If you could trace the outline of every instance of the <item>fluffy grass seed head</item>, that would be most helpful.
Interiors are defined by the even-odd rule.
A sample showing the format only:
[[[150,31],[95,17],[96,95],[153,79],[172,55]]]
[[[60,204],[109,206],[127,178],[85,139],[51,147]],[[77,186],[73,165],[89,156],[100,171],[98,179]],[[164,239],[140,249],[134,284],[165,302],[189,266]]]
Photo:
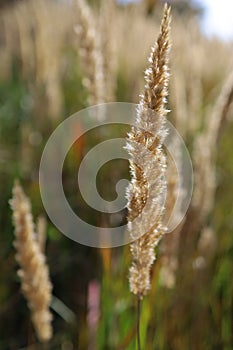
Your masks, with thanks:
[[[163,141],[166,136],[165,118],[167,114],[166,104],[168,92],[168,84],[169,76],[168,59],[170,48],[170,39],[169,39],[171,16],[169,7],[165,4],[163,18],[158,39],[154,47],[152,47],[151,54],[149,58],[149,67],[145,73],[145,88],[144,92],[141,96],[136,119],[136,127],[132,128],[128,136],[126,147],[130,156],[130,168],[132,179],[127,191],[128,207],[128,230],[132,240],[130,248],[133,260],[129,273],[130,290],[141,298],[146,294],[150,288],[150,273],[151,267],[155,259],[155,254],[154,249],[166,231],[166,229],[163,224],[164,206],[164,201],[166,194],[166,158],[162,146]]]
[[[13,190],[13,197],[10,201],[10,204],[13,211],[13,221],[15,228],[15,238],[14,245],[17,252],[15,257],[20,267],[18,274],[20,278],[22,291],[28,303],[29,308],[31,312],[31,318],[38,338],[42,343],[50,340],[52,336],[52,325],[51,327],[52,316],[49,307],[51,300],[51,294],[52,286],[49,277],[48,267],[45,261],[45,257],[40,248],[34,229],[33,218],[31,212],[31,207],[29,199],[26,197],[20,184],[16,181]]]

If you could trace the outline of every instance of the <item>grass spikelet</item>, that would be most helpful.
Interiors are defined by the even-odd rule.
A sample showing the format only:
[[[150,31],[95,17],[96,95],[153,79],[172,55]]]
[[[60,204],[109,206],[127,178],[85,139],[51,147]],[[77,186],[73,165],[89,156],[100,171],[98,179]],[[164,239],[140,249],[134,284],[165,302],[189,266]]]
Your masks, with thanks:
[[[228,113],[233,102],[233,71],[226,79],[222,87],[221,91],[214,107],[209,116],[207,116],[207,120],[206,131],[210,147],[215,148],[216,142],[218,142],[221,131],[224,124],[227,119]]]
[[[169,77],[168,58],[170,47],[170,42],[169,37],[171,16],[169,7],[165,4],[163,18],[158,39],[155,45],[152,49],[149,59],[150,66],[145,73],[145,90],[141,97],[137,113],[136,127],[132,129],[128,136],[127,145],[127,149],[130,155],[130,167],[132,179],[127,192],[128,204],[128,229],[131,237],[134,241],[131,244],[130,248],[133,260],[129,273],[130,291],[141,298],[150,290],[150,273],[151,267],[155,259],[155,254],[154,249],[166,231],[162,221],[164,212],[164,207],[163,200],[166,193],[166,158],[162,147],[162,143],[166,135],[165,120],[167,113],[166,104],[168,92],[168,81]],[[143,216],[138,220],[137,218],[143,211]]]
[[[207,117],[206,125],[204,131],[197,136],[194,145],[194,159],[195,181],[196,181],[194,194],[193,198],[194,204],[199,212],[199,217],[203,220],[207,217],[213,206],[216,187],[216,154],[218,149],[217,147],[221,131],[227,119],[228,113],[233,101],[233,73],[231,73],[224,83],[221,91],[215,105],[210,113]]]
[[[87,89],[89,96],[88,101],[89,105],[95,105],[104,102],[104,93],[103,70],[103,60],[100,48],[100,38],[95,28],[95,22],[89,7],[85,0],[76,0],[76,7],[78,15],[78,25],[75,26],[75,32],[77,33],[79,41],[79,52],[82,59],[83,64],[85,71],[85,78],[83,81],[83,83]]]
[[[13,197],[10,202],[11,207],[13,211],[13,221],[15,228],[15,238],[14,245],[17,252],[16,259],[20,267],[18,274],[21,280],[21,289],[28,303],[31,313],[31,318],[38,338],[42,343],[50,340],[52,336],[52,328],[51,324],[52,316],[49,310],[49,306],[51,301],[51,292],[52,286],[49,277],[48,267],[45,261],[45,256],[41,251],[34,229],[33,218],[31,212],[31,206],[29,200],[25,195],[22,188],[17,181],[13,188]]]
[[[116,5],[113,0],[109,0],[107,1],[103,0],[101,4],[100,11],[100,16],[99,20],[100,24],[101,40],[101,48],[103,63],[103,76],[105,91],[105,102],[111,102],[115,101],[115,97],[117,81],[117,53],[116,40],[115,36],[118,29],[116,23],[115,15],[116,9]]]

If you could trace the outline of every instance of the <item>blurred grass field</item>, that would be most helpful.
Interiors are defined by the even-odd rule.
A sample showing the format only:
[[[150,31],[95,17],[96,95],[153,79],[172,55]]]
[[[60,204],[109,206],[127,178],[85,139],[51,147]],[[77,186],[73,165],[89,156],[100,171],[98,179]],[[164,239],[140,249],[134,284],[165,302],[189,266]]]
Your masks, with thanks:
[[[86,73],[77,36],[73,28],[77,23],[78,14],[70,1],[21,0],[6,4],[0,10],[0,182],[1,186],[0,217],[0,350],[44,349],[81,350],[136,349],[136,301],[129,291],[128,270],[130,263],[129,247],[99,249],[86,247],[72,241],[60,233],[48,219],[46,254],[53,286],[54,299],[52,304],[54,335],[50,343],[44,346],[38,343],[30,321],[30,314],[26,302],[21,293],[13,244],[14,232],[9,204],[14,179],[18,177],[31,201],[33,216],[46,215],[40,197],[38,175],[40,160],[46,141],[59,123],[72,114],[88,106],[88,90],[84,83]],[[233,111],[232,104],[224,115],[215,148],[211,150],[211,171],[216,171],[216,191],[208,204],[207,212],[203,219],[189,215],[188,220],[195,220],[195,231],[189,230],[189,221],[181,232],[178,246],[170,246],[169,239],[159,247],[152,275],[152,291],[142,302],[141,327],[142,349],[154,350],[233,350],[233,207],[232,203],[233,183],[233,137]],[[208,39],[200,32],[198,21],[199,11],[183,0],[173,4],[171,68],[171,78],[169,98],[169,118],[183,137],[193,160],[195,143],[214,113],[215,105],[222,88],[233,69],[233,46],[216,38]],[[128,5],[112,4],[108,7],[105,2],[91,1],[90,5],[99,30],[108,46],[103,53],[108,64],[106,70],[106,103],[111,98],[115,101],[137,102],[144,85],[143,76],[150,48],[158,35],[162,5],[159,1],[145,1]],[[102,136],[98,131],[85,136],[74,145],[65,162],[63,175],[65,191],[73,209],[81,212],[89,223],[108,224],[109,218],[89,209],[74,192],[75,180],[73,175],[83,156]],[[114,180],[129,176],[127,162],[120,162],[104,166],[98,180],[100,191],[107,199],[115,196]],[[100,290],[97,330],[92,334],[88,324],[88,291],[94,282]],[[126,133],[124,128],[109,130],[110,136],[124,137]],[[198,182],[197,194],[206,190],[204,180]],[[172,265],[171,257],[175,259],[176,267]],[[199,150],[199,155],[205,152],[204,148]],[[198,165],[195,170],[198,175]]]

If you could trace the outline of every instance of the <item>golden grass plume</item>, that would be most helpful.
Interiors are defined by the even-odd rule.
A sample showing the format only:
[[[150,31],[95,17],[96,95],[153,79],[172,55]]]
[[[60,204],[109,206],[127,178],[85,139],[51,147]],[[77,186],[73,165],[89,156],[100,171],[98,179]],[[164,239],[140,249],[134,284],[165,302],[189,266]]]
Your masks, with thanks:
[[[165,118],[167,114],[166,104],[168,92],[168,82],[169,78],[168,59],[170,48],[170,41],[169,37],[171,17],[170,12],[170,8],[165,4],[163,18],[160,29],[160,33],[157,41],[151,52],[149,59],[150,66],[145,73],[145,89],[141,97],[137,112],[136,127],[132,128],[127,140],[127,147],[130,157],[130,167],[132,179],[127,191],[128,205],[128,228],[130,236],[133,241],[130,246],[133,261],[129,273],[130,290],[140,298],[147,293],[150,288],[150,273],[151,267],[155,259],[155,254],[154,249],[166,231],[163,223],[164,207],[163,200],[166,193],[166,158],[162,146],[163,141],[166,135]]]
[[[31,318],[38,338],[42,343],[50,340],[52,336],[52,325],[51,327],[52,316],[49,307],[51,300],[51,295],[52,285],[50,281],[48,267],[45,261],[45,257],[40,248],[34,229],[33,218],[31,212],[31,207],[29,199],[25,195],[18,181],[16,181],[13,188],[13,197],[10,201],[10,204],[13,211],[13,221],[15,228],[15,238],[14,245],[17,252],[15,257],[20,267],[18,274],[20,278],[22,291],[28,303],[29,308],[31,312]]]

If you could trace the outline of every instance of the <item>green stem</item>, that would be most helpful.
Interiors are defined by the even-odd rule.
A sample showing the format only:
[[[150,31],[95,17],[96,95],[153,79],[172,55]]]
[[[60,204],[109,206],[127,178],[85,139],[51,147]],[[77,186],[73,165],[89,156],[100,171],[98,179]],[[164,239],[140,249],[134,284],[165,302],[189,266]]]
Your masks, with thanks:
[[[137,349],[140,350],[141,350],[141,346],[140,331],[140,324],[141,308],[141,298],[139,294],[137,297]]]

